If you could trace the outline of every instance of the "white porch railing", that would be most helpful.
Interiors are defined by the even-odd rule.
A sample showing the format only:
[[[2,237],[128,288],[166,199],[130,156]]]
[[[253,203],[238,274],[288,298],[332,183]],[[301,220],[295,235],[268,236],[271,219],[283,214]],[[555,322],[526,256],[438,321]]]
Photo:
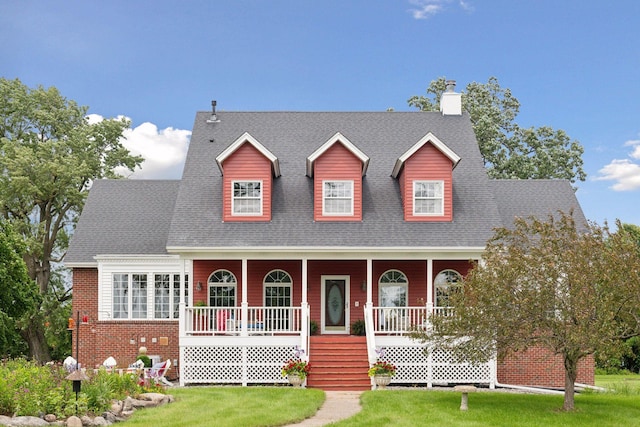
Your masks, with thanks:
[[[241,307],[187,307],[185,311],[184,321],[185,325],[184,335],[206,335],[229,334],[252,335],[275,334],[298,334],[302,332],[302,312],[300,307],[248,307],[245,319],[242,315],[243,311]]]
[[[408,334],[417,328],[428,328],[430,316],[451,316],[454,309],[450,307],[374,307],[366,305],[364,310],[364,314],[367,331],[367,342],[369,362],[374,363],[377,358],[381,357],[397,366],[398,370],[393,382],[397,384],[426,384],[428,388],[436,384],[461,383],[481,383],[488,384],[490,388],[494,388],[496,379],[496,360],[491,360],[485,363],[475,364],[458,361],[449,350],[433,349],[425,353],[425,344],[410,339]]]

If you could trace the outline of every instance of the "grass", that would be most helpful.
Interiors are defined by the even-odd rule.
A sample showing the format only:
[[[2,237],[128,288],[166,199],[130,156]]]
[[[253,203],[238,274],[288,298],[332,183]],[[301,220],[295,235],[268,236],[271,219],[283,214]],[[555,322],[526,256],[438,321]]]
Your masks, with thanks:
[[[361,399],[363,410],[355,416],[331,425],[337,427],[366,426],[412,426],[419,425],[475,427],[525,426],[529,427],[548,426],[612,427],[637,426],[640,419],[640,375],[597,375],[596,385],[610,389],[607,393],[588,392],[575,395],[576,411],[569,413],[561,411],[563,395],[541,395],[483,391],[469,395],[469,411],[459,411],[460,393],[449,391],[429,391],[422,389],[371,391],[364,392]],[[125,426],[240,426],[279,426],[297,422],[313,414],[325,399],[321,390],[280,387],[189,387],[172,389],[168,392],[176,396],[176,402],[160,408],[137,411]]]
[[[628,395],[640,395],[640,374],[621,374],[619,375],[596,375],[596,385],[605,388],[608,392],[617,394]]]
[[[593,393],[576,396],[576,411],[569,413],[561,411],[563,395],[538,395],[495,392],[480,392],[469,395],[469,410],[465,412],[459,410],[461,394],[449,391],[388,391],[364,392],[362,399],[364,410],[355,416],[333,425],[341,427],[382,425],[389,426],[439,425],[468,427],[491,426],[510,426],[544,427],[551,426],[610,427],[637,426],[640,418],[640,408],[637,397],[633,396]]]
[[[166,392],[173,395],[177,399],[174,403],[153,409],[139,410],[124,424],[128,427],[138,426],[171,427],[187,426],[192,427],[216,425],[216,427],[235,426],[241,427],[276,426],[300,421],[314,414],[324,401],[324,392],[316,389],[296,389],[289,387],[187,387],[170,389]]]

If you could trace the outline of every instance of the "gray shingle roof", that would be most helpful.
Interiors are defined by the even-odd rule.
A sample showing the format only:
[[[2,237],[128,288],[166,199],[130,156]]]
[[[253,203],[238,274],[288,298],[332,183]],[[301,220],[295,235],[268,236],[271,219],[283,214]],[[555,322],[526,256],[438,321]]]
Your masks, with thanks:
[[[68,263],[92,263],[96,254],[163,255],[173,248],[180,248],[299,247],[377,248],[392,247],[418,248],[435,247],[484,247],[494,227],[510,224],[515,216],[544,216],[559,210],[568,211],[572,206],[578,216],[584,218],[572,188],[567,181],[545,180],[488,180],[468,116],[443,116],[439,113],[417,112],[312,112],[218,112],[219,123],[206,123],[211,113],[199,112],[196,117],[182,181],[101,180],[94,183],[64,261]],[[453,172],[453,222],[404,222],[398,181],[391,176],[396,159],[430,131],[462,159]],[[222,221],[222,177],[214,158],[247,131],[278,158],[282,175],[274,180],[272,204],[272,222],[226,223]],[[339,131],[371,159],[363,183],[363,220],[359,222],[313,222],[312,179],[306,176],[306,158]]]
[[[491,234],[491,230],[500,220],[468,116],[444,116],[440,113],[406,112],[218,112],[219,123],[207,123],[210,113],[202,112],[197,114],[168,242],[169,247],[204,247],[281,246],[308,247],[328,246],[349,247],[431,247],[435,246],[482,247]],[[428,133],[432,133],[463,159],[453,172],[454,204],[454,220],[450,223],[410,223],[404,221],[398,183],[391,175],[396,159]],[[248,132],[279,158],[282,176],[275,180],[272,203],[272,221],[268,223],[222,223],[221,189],[222,177],[214,161],[215,157],[244,132]],[[312,179],[305,175],[306,158],[339,131],[371,159],[363,183],[363,221],[358,223],[313,222],[313,208]]]
[[[586,225],[586,219],[576,197],[575,192],[569,181],[548,179],[534,180],[490,180],[490,185],[495,195],[498,208],[505,226],[511,225],[515,216],[524,218],[534,216],[540,219],[545,219],[550,215],[555,215],[560,211],[567,213],[573,211],[574,217],[579,225]]]
[[[178,180],[126,180],[98,180],[94,182],[70,243],[65,259],[65,263],[94,263],[93,255],[130,255],[141,254],[162,255],[167,254],[166,245],[170,222],[173,212],[179,184]]]

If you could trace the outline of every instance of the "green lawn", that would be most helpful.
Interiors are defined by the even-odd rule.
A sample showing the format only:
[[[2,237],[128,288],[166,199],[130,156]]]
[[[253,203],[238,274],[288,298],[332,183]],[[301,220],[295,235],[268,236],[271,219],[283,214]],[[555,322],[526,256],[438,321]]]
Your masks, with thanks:
[[[532,427],[541,426],[619,427],[640,425],[640,376],[596,376],[596,385],[613,390],[606,393],[589,392],[576,395],[576,412],[566,413],[561,411],[563,395],[541,395],[483,391],[469,395],[469,410],[465,412],[459,411],[460,393],[449,391],[427,391],[423,389],[368,391],[362,394],[363,410],[356,416],[332,425],[341,427],[352,426],[412,426],[419,425],[442,426],[523,426]],[[281,387],[188,387],[168,389],[176,398],[176,402],[160,408],[139,411],[124,425],[131,426],[254,426],[278,426],[296,422],[313,414],[325,399],[321,390]]]
[[[166,391],[176,397],[176,402],[158,408],[139,410],[123,425],[130,427],[134,426],[175,427],[185,426],[192,427],[204,426],[231,427],[278,426],[302,420],[314,414],[324,401],[324,392],[316,389],[296,389],[289,387],[230,387],[199,387],[171,388]]]
[[[551,426],[610,427],[635,426],[640,425],[640,401],[637,396],[592,393],[576,396],[576,411],[569,413],[560,411],[563,401],[562,395],[538,395],[497,392],[480,392],[469,395],[469,410],[465,412],[459,410],[460,394],[449,391],[408,391],[380,391],[366,392],[362,397],[364,411],[351,418],[334,425],[339,427],[354,426],[409,426],[422,425],[445,426],[509,426],[546,427]]]

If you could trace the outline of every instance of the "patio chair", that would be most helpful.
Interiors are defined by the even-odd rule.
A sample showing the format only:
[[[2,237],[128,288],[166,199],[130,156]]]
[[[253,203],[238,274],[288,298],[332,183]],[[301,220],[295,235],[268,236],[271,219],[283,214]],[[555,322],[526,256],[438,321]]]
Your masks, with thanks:
[[[159,382],[167,386],[173,386],[173,384],[166,379],[165,376],[167,372],[171,366],[171,362],[169,358],[166,361],[158,363],[148,370],[147,377],[154,380],[155,382]]]

